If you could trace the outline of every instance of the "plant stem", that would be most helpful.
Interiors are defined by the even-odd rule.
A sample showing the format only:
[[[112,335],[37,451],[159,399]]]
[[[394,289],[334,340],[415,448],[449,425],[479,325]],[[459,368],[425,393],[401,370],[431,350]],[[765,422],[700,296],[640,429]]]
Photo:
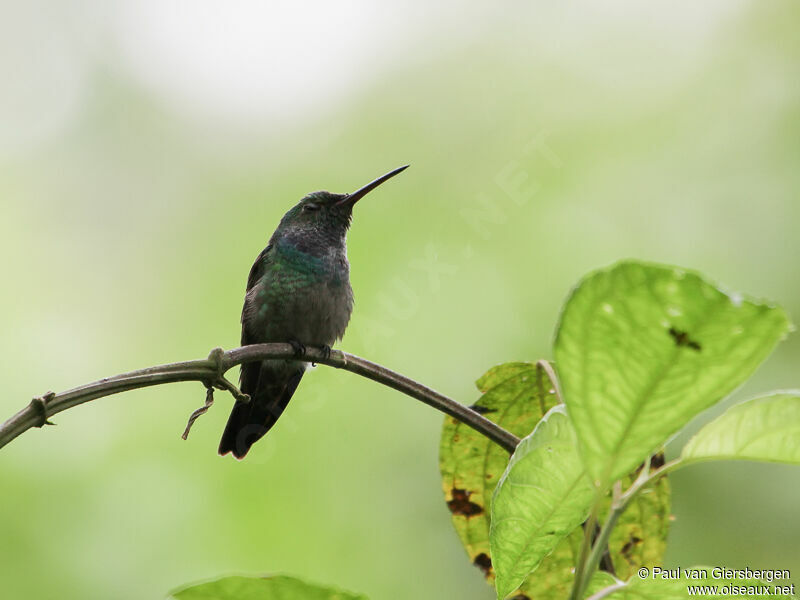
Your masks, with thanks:
[[[586,562],[583,579],[580,583],[580,586],[578,598],[582,597],[589,582],[597,569],[602,555],[606,550],[610,534],[618,521],[627,503],[618,509],[612,504],[611,511],[595,540],[590,554]]]
[[[602,527],[587,558],[582,551],[576,571],[576,576],[573,588],[573,592],[570,598],[576,600],[582,597],[599,564],[601,558],[606,549],[610,536],[620,517],[632,500],[641,489],[667,473],[685,464],[681,459],[676,459],[651,472],[645,469],[631,486],[630,488],[620,495],[615,491],[608,517]],[[579,581],[578,573],[582,574]],[[649,458],[647,464],[649,469]]]
[[[420,401],[464,423],[493,441],[511,453],[519,442],[519,438],[467,407],[405,376],[359,357],[337,350],[326,351],[320,348],[308,347],[303,356],[298,357],[291,344],[274,343],[249,345],[224,352],[213,351],[209,358],[150,367],[89,383],[58,394],[49,394],[36,399],[0,426],[0,449],[30,428],[42,426],[48,417],[86,402],[125,391],[180,381],[199,381],[227,389],[235,395],[236,387],[224,378],[224,373],[239,364],[269,359],[291,359],[322,364],[352,372],[392,388]]]
[[[601,495],[598,494],[593,504],[590,515],[583,525],[584,531],[584,539],[581,548],[575,571],[575,576],[570,596],[570,600],[578,600],[581,596],[584,586],[583,582],[586,576],[587,559],[591,548],[595,529],[597,522],[599,506]],[[591,577],[591,573],[587,576]]]

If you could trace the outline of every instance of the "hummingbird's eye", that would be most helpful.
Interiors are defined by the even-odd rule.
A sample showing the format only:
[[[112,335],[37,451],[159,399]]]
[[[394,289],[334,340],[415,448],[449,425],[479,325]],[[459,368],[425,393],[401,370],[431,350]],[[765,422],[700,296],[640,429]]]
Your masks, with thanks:
[[[303,205],[303,210],[311,212],[319,210],[320,206],[318,204],[312,203],[307,203]]]

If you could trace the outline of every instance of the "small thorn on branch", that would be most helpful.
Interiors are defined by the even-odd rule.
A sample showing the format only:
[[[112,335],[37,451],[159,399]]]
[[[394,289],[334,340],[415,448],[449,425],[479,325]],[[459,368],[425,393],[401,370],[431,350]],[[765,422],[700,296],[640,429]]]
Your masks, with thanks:
[[[33,398],[30,403],[31,407],[35,409],[41,416],[41,421],[35,426],[39,428],[43,427],[45,425],[56,425],[48,420],[48,402],[53,399],[56,395],[53,391],[49,391],[41,396]]]
[[[206,397],[204,406],[193,411],[189,418],[185,429],[181,437],[183,440],[187,440],[190,431],[195,421],[201,416],[207,412],[214,402],[214,386],[206,384]]]

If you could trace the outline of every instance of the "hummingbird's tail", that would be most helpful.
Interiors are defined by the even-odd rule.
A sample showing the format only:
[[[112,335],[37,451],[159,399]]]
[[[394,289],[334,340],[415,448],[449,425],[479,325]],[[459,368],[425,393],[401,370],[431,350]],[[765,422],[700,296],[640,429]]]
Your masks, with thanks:
[[[219,454],[224,455],[231,451],[238,460],[244,458],[252,445],[267,433],[281,415],[295,391],[304,373],[304,366],[287,372],[283,370],[277,372],[261,363],[248,363],[243,366],[241,380],[241,391],[249,395],[251,399],[247,402],[236,401],[222,436],[219,448]]]

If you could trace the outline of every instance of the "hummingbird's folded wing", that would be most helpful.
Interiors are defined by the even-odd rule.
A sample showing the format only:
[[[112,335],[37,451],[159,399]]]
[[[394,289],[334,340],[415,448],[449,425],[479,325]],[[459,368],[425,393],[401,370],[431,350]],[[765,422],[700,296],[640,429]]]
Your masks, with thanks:
[[[264,274],[266,265],[265,264],[268,255],[273,248],[273,244],[270,243],[267,247],[262,250],[251,267],[248,277],[246,291],[250,291],[253,287]]]
[[[254,339],[246,326],[248,314],[253,306],[252,290],[264,275],[266,271],[266,263],[267,257],[272,248],[272,244],[269,244],[258,256],[252,266],[248,276],[246,293],[240,321],[242,325],[241,338],[241,346],[257,343],[264,340]],[[250,393],[244,389],[251,390],[255,389],[258,381],[260,367],[260,363],[256,362],[242,364],[241,368],[240,383],[240,389],[246,393]]]

